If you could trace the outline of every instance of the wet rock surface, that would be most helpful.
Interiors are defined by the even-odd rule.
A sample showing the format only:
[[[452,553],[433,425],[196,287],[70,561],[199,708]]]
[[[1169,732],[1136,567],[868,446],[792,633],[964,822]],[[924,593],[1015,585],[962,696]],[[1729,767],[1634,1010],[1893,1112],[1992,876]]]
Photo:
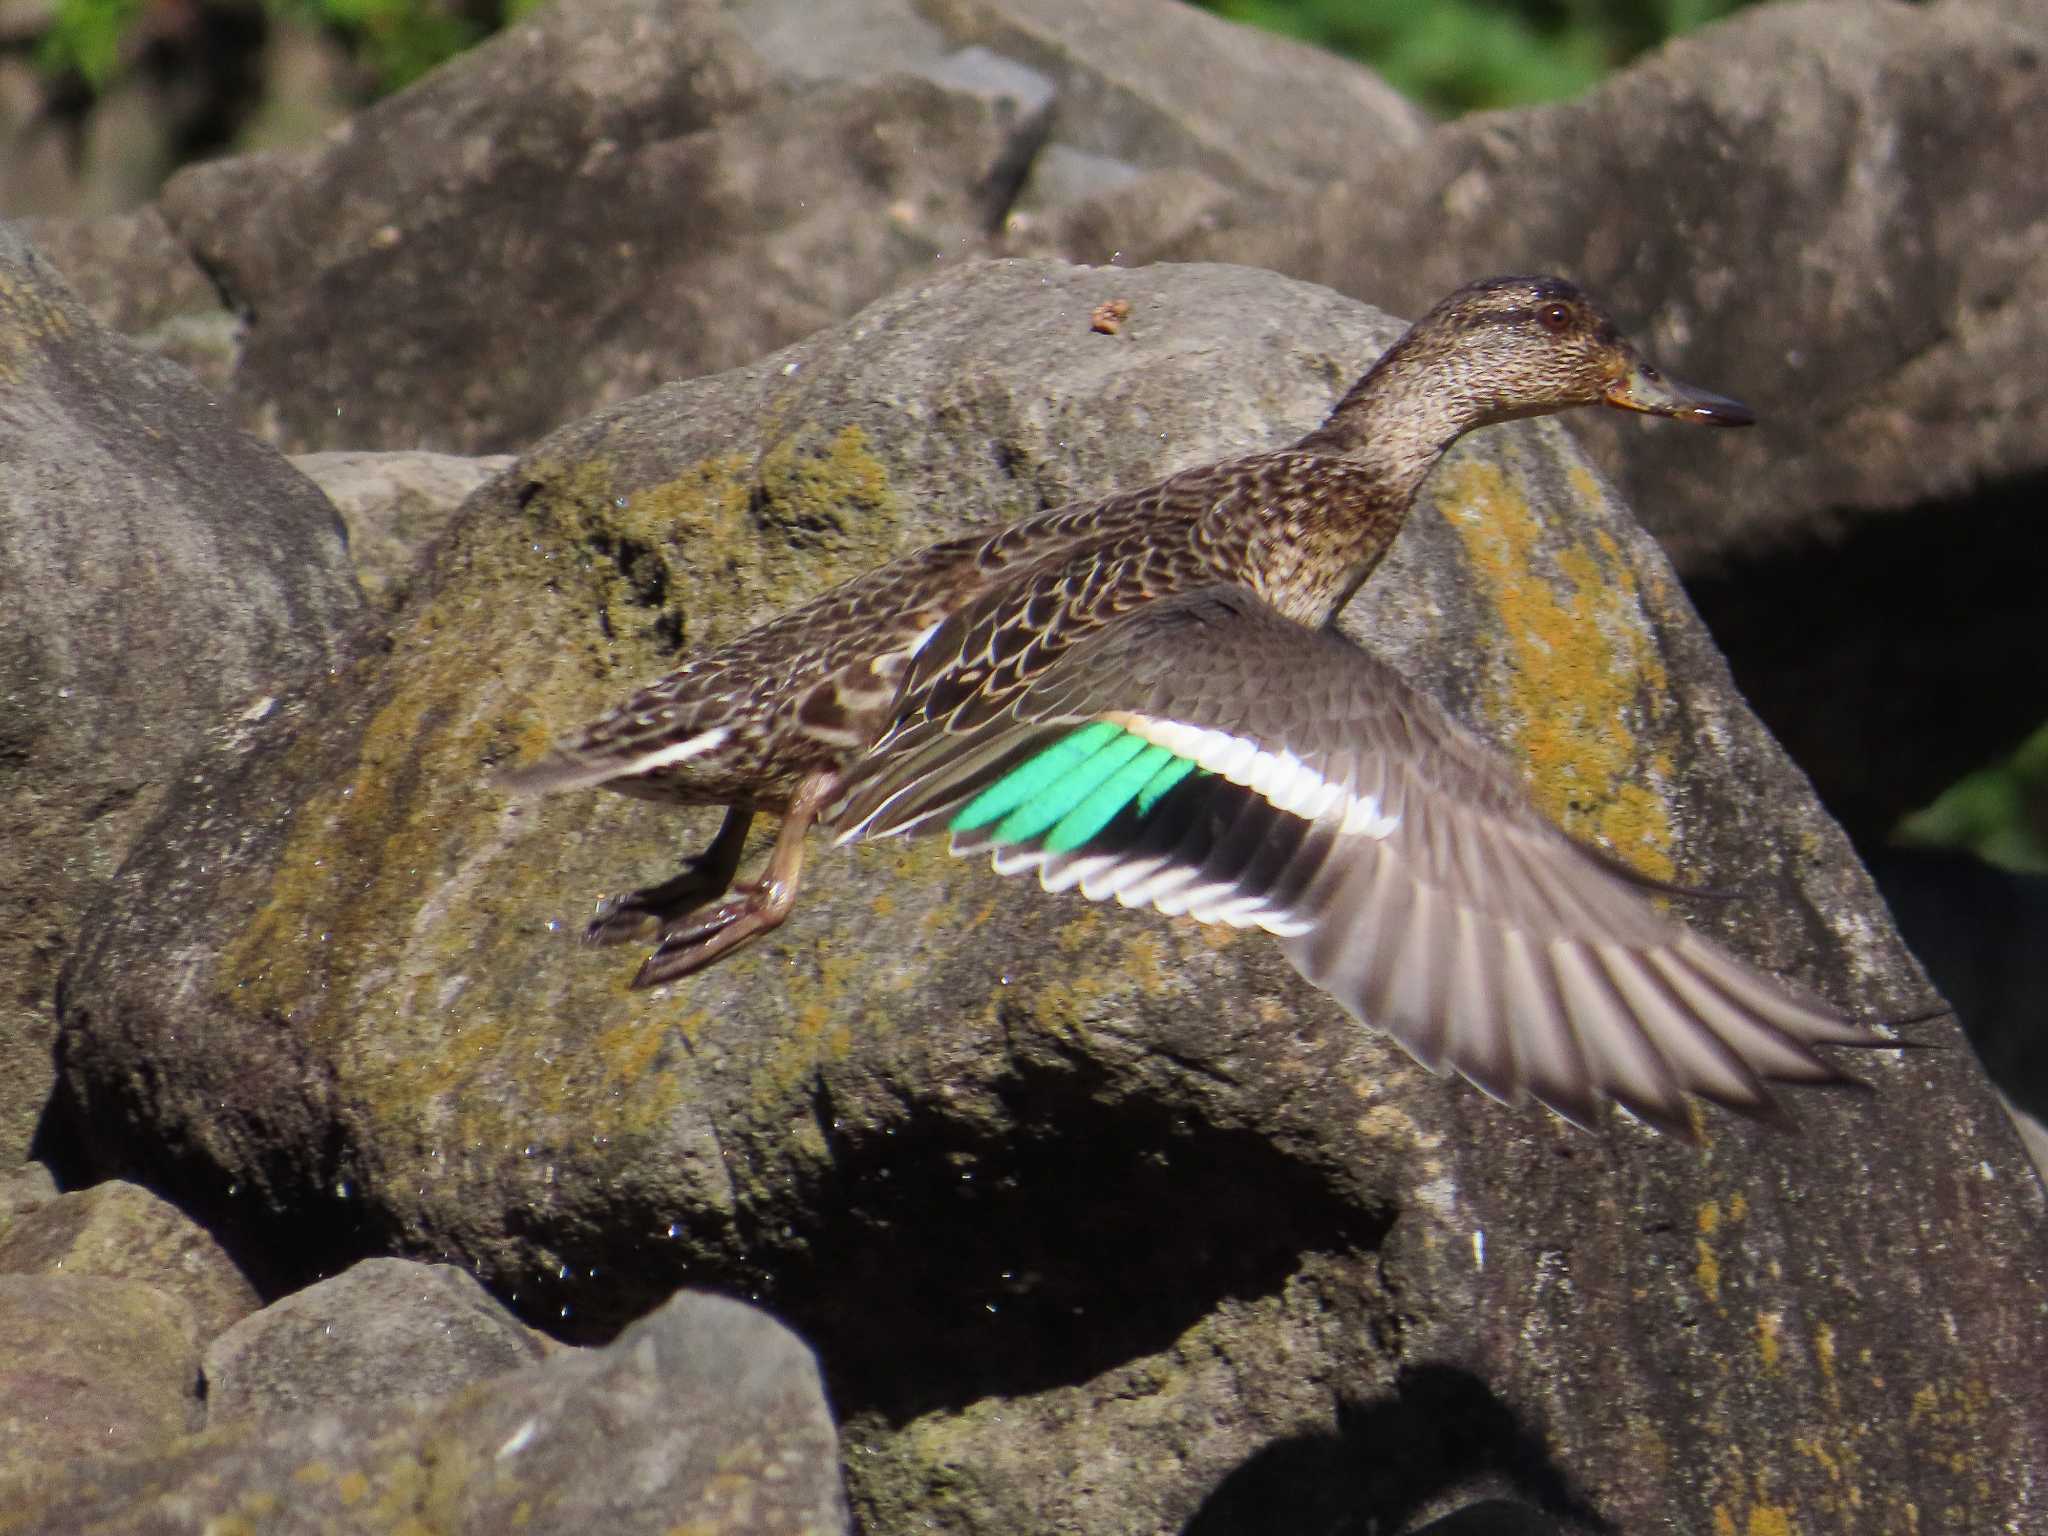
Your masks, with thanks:
[[[2048,1408],[2029,1364],[2040,1324],[2042,1198],[2005,1119],[1963,1050],[1881,1053],[1863,1062],[1873,1092],[1801,1096],[1802,1139],[1711,1116],[1696,1150],[1621,1124],[1596,1139],[1431,1078],[1299,984],[1268,945],[1040,896],[918,844],[818,858],[791,924],[727,965],[652,997],[623,990],[633,960],[573,942],[593,895],[659,875],[708,827],[612,796],[511,804],[489,777],[666,664],[916,542],[1287,439],[1315,421],[1397,325],[1329,292],[1234,268],[1083,269],[1036,261],[980,267],[905,293],[752,369],[663,389],[555,433],[471,502],[384,650],[257,734],[238,762],[185,793],[112,889],[66,982],[63,1122],[93,1167],[151,1166],[241,1254],[295,1255],[274,1288],[378,1250],[455,1260],[560,1336],[599,1339],[682,1283],[757,1292],[817,1345],[849,1438],[848,1478],[869,1529],[1153,1528],[1241,1518],[1203,1504],[1270,1447],[1420,1414],[1433,1432],[1300,1494],[1412,1525],[1490,1492],[1567,1517],[1702,1525],[1963,1499],[2024,1512],[2023,1464]],[[1743,891],[1689,918],[1868,1016],[1915,1012],[1929,996],[1842,838],[1740,702],[1653,546],[1553,425],[1485,433],[1445,464],[1346,625],[1525,764],[1537,797],[1576,831],[1667,877]],[[1087,317],[1110,297],[1133,306],[1122,335],[1093,333]],[[1930,1461],[1919,1402],[1938,1404],[1948,1461]],[[194,957],[174,989],[159,956]]]

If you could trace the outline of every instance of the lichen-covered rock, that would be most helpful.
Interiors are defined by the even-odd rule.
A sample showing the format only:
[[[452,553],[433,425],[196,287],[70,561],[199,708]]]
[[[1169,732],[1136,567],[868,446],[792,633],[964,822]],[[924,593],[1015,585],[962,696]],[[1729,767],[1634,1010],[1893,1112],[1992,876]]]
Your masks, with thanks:
[[[427,1265],[395,1259],[369,1259],[249,1315],[208,1344],[203,1361],[210,1427],[246,1416],[277,1417],[316,1408],[442,1397],[470,1384],[520,1368],[545,1356],[546,1345],[485,1292],[472,1276],[450,1265]]]
[[[241,435],[189,374],[103,329],[12,227],[0,224],[0,715],[0,848],[7,850],[0,913],[0,1163],[24,1158],[51,1081],[52,987],[80,914],[119,862],[187,758],[348,652],[344,635],[363,613],[333,509],[273,451]]]
[[[138,1185],[113,1180],[90,1188],[57,1195],[0,1229],[0,1273],[97,1276],[147,1283],[190,1306],[198,1339],[202,1344],[257,1309],[260,1301],[249,1282],[210,1235],[172,1205]]]
[[[254,736],[237,766],[191,785],[120,880],[66,979],[65,1126],[110,1167],[147,1165],[247,1246],[331,1266],[378,1245],[461,1260],[534,1321],[600,1334],[688,1279],[756,1292],[816,1342],[856,1446],[849,1471],[870,1530],[1173,1529],[1260,1450],[1411,1412],[1445,1417],[1436,1448],[1314,1489],[1363,1523],[1492,1490],[1637,1526],[1745,1529],[1966,1506],[1990,1522],[2035,1518],[2025,1460],[2048,1426],[2036,1365],[2048,1224],[2010,1127],[1963,1050],[1871,1055],[1872,1093],[1803,1096],[1803,1141],[1710,1114],[1694,1149],[1621,1124],[1599,1139],[1434,1079],[1297,980],[1268,941],[1043,896],[919,843],[816,857],[792,921],[727,964],[651,996],[624,990],[636,959],[574,942],[593,896],[666,874],[710,823],[600,794],[512,804],[490,777],[672,662],[917,542],[1294,438],[1398,329],[1330,291],[1235,268],[1084,269],[1022,261],[976,267],[904,292],[750,369],[663,389],[555,433],[472,502],[384,652]],[[1652,544],[1551,423],[1480,433],[1445,462],[1345,626],[1511,753],[1552,815],[1655,875],[1741,892],[1688,915],[1755,960],[1880,1018],[1926,1007],[1927,993],[1841,836],[1743,706]],[[1090,312],[1113,297],[1132,305],[1120,336],[1091,332]]]
[[[262,1532],[269,1536],[322,1536],[335,1530],[429,1531],[451,1536],[501,1536],[507,1532],[601,1532],[608,1536],[841,1536],[849,1529],[835,1438],[812,1355],[800,1340],[759,1310],[719,1297],[684,1294],[633,1326],[607,1349],[566,1353],[427,1404],[399,1398],[301,1414],[246,1417],[148,1454],[0,1482],[0,1536],[103,1536],[109,1532]]]

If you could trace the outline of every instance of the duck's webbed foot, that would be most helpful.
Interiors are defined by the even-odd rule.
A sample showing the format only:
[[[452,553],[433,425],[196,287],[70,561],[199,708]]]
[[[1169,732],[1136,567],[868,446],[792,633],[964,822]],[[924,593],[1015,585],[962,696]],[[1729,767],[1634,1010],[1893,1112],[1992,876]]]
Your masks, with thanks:
[[[822,770],[804,781],[793,798],[760,878],[729,885],[730,893],[669,918],[661,923],[658,944],[630,983],[636,990],[656,986],[701,971],[757,936],[780,926],[794,905],[798,889],[805,836],[838,782],[838,774]]]
[[[685,859],[681,873],[659,884],[604,899],[584,932],[585,944],[604,946],[640,941],[659,935],[707,903],[715,902],[732,888],[754,812],[750,808],[729,807],[714,840],[700,853]]]

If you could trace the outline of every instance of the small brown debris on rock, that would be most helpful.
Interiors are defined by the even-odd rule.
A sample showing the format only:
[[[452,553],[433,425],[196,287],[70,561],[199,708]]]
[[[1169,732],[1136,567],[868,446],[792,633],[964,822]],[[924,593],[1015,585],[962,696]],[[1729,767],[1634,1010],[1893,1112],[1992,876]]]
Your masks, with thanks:
[[[1131,306],[1127,300],[1119,298],[1108,300],[1097,306],[1091,313],[1091,330],[1108,335],[1119,335],[1123,322],[1130,316]]]

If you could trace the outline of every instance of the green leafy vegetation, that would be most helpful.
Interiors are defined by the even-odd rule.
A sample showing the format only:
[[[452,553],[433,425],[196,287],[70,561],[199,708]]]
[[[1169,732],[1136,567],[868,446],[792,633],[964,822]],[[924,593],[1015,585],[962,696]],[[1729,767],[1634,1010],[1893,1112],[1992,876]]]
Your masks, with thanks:
[[[40,45],[38,63],[47,74],[75,73],[94,89],[102,86],[115,74],[123,41],[143,12],[143,0],[59,0]]]
[[[460,5],[444,0],[244,0],[243,8],[323,26],[339,36],[382,91],[397,90],[505,24],[536,8],[544,0],[493,0],[483,5]],[[122,71],[147,23],[148,0],[58,0],[40,50],[40,64],[47,74],[74,74],[96,91]]]
[[[1953,785],[1926,808],[1902,820],[1896,834],[1900,843],[1971,851],[1988,862],[2021,872],[2048,873],[2048,725],[2042,726],[2007,760],[1974,772]]]
[[[1750,0],[1198,0],[1206,8],[1231,19],[1299,38],[1366,64],[1406,94],[1444,114],[1567,98],[1644,50],[1742,7]]]

